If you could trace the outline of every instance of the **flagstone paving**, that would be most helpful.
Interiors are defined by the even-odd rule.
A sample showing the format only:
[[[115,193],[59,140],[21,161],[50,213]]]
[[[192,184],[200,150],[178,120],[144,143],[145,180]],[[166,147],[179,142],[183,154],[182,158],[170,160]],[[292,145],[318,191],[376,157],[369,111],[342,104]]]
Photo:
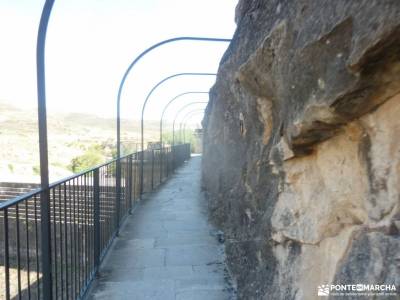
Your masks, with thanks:
[[[201,299],[214,300],[235,299],[234,292],[226,267],[223,246],[217,239],[215,228],[207,221],[206,203],[200,189],[201,156],[194,156],[182,167],[156,192],[146,195],[134,212],[126,221],[102,265],[98,277],[93,284],[87,298],[91,300],[131,299],[194,300]]]

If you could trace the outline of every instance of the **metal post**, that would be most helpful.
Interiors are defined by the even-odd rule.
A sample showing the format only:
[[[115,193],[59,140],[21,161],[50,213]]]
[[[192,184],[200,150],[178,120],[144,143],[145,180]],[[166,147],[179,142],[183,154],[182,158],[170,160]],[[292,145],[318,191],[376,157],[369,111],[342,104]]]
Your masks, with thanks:
[[[133,177],[132,179],[133,174],[132,170],[133,166],[132,159],[133,159],[133,155],[129,155],[128,157],[129,161],[128,168],[128,183],[129,181],[128,188],[129,186],[128,195],[128,199],[130,207],[130,208],[129,212],[132,213],[133,206],[132,197],[133,183],[132,185]]]
[[[9,236],[8,215],[8,208],[5,208],[3,212],[3,216],[4,240],[4,265],[5,277],[4,275],[5,283],[5,299],[8,300],[10,299],[10,275],[9,270],[10,266],[9,247]]]
[[[121,208],[120,210],[121,204],[121,191],[122,173],[122,169],[121,165],[122,161],[119,157],[116,161],[116,187],[116,236],[119,236],[119,232],[121,215]]]
[[[160,147],[159,158],[159,168],[160,176],[159,181],[160,185],[162,184],[163,180],[163,156],[164,154],[163,147]]]
[[[52,271],[51,262],[50,211],[49,177],[48,170],[48,154],[47,131],[46,95],[45,74],[45,52],[46,36],[48,24],[54,2],[54,0],[46,0],[42,11],[37,38],[36,58],[37,70],[38,113],[39,140],[40,162],[41,187],[43,191],[40,195],[41,219],[41,243],[42,281],[43,299],[46,300],[52,299],[53,295],[52,290]]]
[[[116,161],[116,205],[117,213],[116,220],[117,224],[116,233],[117,237],[119,234],[119,230],[120,212],[121,192],[121,161],[120,156]]]
[[[100,198],[99,169],[95,169],[93,175],[94,185],[93,190],[94,188],[94,216],[93,214],[94,221],[94,225],[93,223],[94,229],[94,259],[95,273],[97,274],[99,266],[100,266]]]

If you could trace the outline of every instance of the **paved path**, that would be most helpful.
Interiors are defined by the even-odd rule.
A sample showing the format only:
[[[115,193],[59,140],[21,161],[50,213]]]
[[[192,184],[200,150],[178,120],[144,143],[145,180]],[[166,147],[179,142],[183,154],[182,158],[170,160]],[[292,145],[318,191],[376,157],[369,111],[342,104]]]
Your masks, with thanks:
[[[234,299],[225,268],[223,251],[223,247],[217,240],[215,236],[215,230],[207,221],[205,201],[200,190],[200,179],[201,157],[192,157],[189,162],[179,169],[173,177],[156,192],[148,196],[127,220],[101,268],[99,277],[94,283],[88,297],[90,300],[105,299],[134,299],[191,300]]]

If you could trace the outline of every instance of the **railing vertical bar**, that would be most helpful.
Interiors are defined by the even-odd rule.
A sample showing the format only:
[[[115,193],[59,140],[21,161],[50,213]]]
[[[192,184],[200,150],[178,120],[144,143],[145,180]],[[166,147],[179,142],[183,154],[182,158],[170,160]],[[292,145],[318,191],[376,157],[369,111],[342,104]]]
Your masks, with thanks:
[[[36,272],[37,292],[37,298],[38,300],[41,298],[40,295],[40,280],[39,275],[40,271],[39,264],[39,250],[38,233],[39,235],[38,228],[37,203],[37,197],[35,194],[34,199],[34,208],[35,228],[35,240],[36,268]]]
[[[91,255],[89,247],[90,249],[90,218],[91,214],[90,213],[91,209],[90,198],[90,191],[89,187],[91,172],[86,175],[85,180],[85,196],[86,206],[85,219],[86,237],[85,258],[86,256],[85,262],[86,266],[85,273],[85,280],[86,286],[89,282],[89,280],[91,269],[90,263]]]
[[[94,183],[95,185],[94,177],[94,173],[92,173],[90,178],[91,180],[91,186],[93,187],[91,191],[91,223],[92,221],[91,226],[91,249],[90,254],[94,253]],[[92,257],[91,262],[92,266],[92,270],[96,269],[95,268],[94,260],[94,256],[90,255]],[[99,168],[98,171],[99,173]]]
[[[119,212],[117,208],[118,208],[119,202],[117,201],[115,201],[115,210],[113,216],[113,224],[114,228],[111,228],[111,230],[107,239],[107,245],[108,247],[109,243],[111,237],[116,231],[118,227],[118,216]],[[108,180],[108,183],[109,193],[111,201],[113,201],[114,197],[113,196],[114,194],[112,186],[110,180]],[[112,170],[111,165],[108,165],[109,172],[108,173],[108,174],[112,174]]]
[[[121,165],[121,169],[120,176],[121,174],[120,181],[120,188],[119,207],[119,211],[117,215],[118,217],[119,215],[118,222],[118,229],[117,229],[119,232],[119,225],[121,221],[123,218],[123,214],[125,195],[125,185],[124,187],[125,182],[124,177],[126,180],[125,174],[126,168],[124,168],[122,164],[123,164],[124,159],[119,159]],[[118,196],[116,199],[117,199],[118,202]],[[116,163],[118,164],[118,160]]]
[[[125,208],[124,212],[128,211],[129,213],[130,205],[130,200],[129,196],[130,192],[129,193],[130,188],[129,179],[130,181],[129,170],[130,165],[129,163],[130,159],[129,157],[131,156],[127,156],[125,159],[125,178],[124,183],[125,181],[124,194],[124,198]],[[126,214],[127,213],[124,213],[124,217]]]
[[[77,265],[78,271],[77,269],[78,285],[78,296],[80,296],[81,286],[81,259],[82,255],[81,254],[81,233],[80,229],[81,225],[81,197],[80,193],[81,177],[77,177],[76,179],[77,185],[76,184],[77,200]]]
[[[161,174],[161,168],[162,170],[161,163],[161,151],[163,150],[159,149],[157,153],[158,153],[158,161],[157,159],[158,165],[158,185],[160,185],[162,181]]]
[[[56,215],[56,201],[55,188],[53,188],[51,194],[52,194],[53,212],[53,237],[54,243],[53,241],[54,249],[54,263],[53,261],[54,269],[54,279],[55,290],[54,288],[55,299],[58,299],[58,274],[57,263],[58,265],[57,258],[57,239],[56,232],[57,234]],[[51,222],[51,217],[50,220]]]
[[[8,214],[8,210],[6,207],[3,212],[3,217],[4,217],[3,221],[4,235],[4,265],[5,277],[4,275],[5,281],[5,294],[6,300],[10,300],[10,277],[9,270],[10,266],[9,247],[9,233]]]
[[[118,170],[116,173],[116,214],[115,219],[116,217],[115,224],[116,228],[115,229],[117,236],[119,233],[119,224],[121,216],[120,215],[121,195],[121,188],[122,176],[121,163],[121,159],[119,158],[116,162],[116,166],[117,170],[119,169],[119,173]]]
[[[99,201],[100,211],[103,210],[102,215],[100,213],[100,218],[101,218],[99,230],[100,232],[100,240],[101,246],[100,244],[101,249],[103,249],[105,236],[106,230],[106,215],[107,213],[105,205],[105,189],[104,172],[104,168],[101,169],[100,178],[101,182],[100,183],[100,187],[101,195]]]
[[[110,212],[107,211],[107,215],[105,217],[105,226],[106,228],[104,234],[104,244],[102,250],[101,248],[102,252],[107,245],[107,241],[110,235],[111,227],[111,223],[114,223],[114,211],[115,207],[111,206],[109,202],[109,197],[110,189],[109,184],[108,186],[109,181],[107,178],[108,170],[108,166],[106,166],[106,169],[104,175],[104,192],[105,190],[104,198],[104,209],[105,211],[109,209],[110,209],[112,214],[110,218],[109,215]],[[114,203],[115,202],[111,203],[114,204]]]
[[[109,187],[107,178],[106,174],[108,173],[108,166],[105,167],[104,180],[104,188],[105,192],[104,199],[105,216],[105,221],[104,242],[103,246],[101,250],[102,250],[106,247],[107,239],[108,239],[110,230],[111,224],[114,220],[113,215],[113,213],[110,218],[110,212],[106,210],[112,209],[111,213],[115,209],[111,206],[115,203],[113,202],[110,206],[109,199]]]
[[[117,208],[114,215],[115,219],[115,227],[113,231],[111,231],[107,242],[107,247],[109,244],[111,238],[116,231],[118,235],[119,222],[119,218],[120,210],[119,212],[120,204],[120,200],[122,199],[118,199],[115,196],[115,199],[117,199],[116,203]],[[110,195],[115,195],[113,189],[111,182],[109,187],[110,189]],[[110,171],[112,171],[112,169],[111,165],[109,165]],[[110,198],[113,199],[114,199],[114,197]]]
[[[74,237],[71,243],[73,246],[73,251],[74,255],[73,260],[73,274],[74,285],[73,294],[75,299],[77,295],[77,275],[76,271],[77,267],[77,254],[76,245],[77,245],[76,241],[77,237],[76,226],[76,194],[75,177],[72,181],[72,196],[73,202],[72,200],[73,206],[73,219],[72,223],[73,227],[73,235]]]
[[[73,215],[74,215],[73,199],[74,197],[73,182],[69,181],[68,183],[69,207],[70,217],[69,221],[70,233],[70,276],[71,280],[70,284],[71,288],[71,298],[75,297],[74,287],[75,289],[74,273],[75,269],[74,268],[74,242],[75,238],[74,225]]]
[[[21,250],[20,243],[20,233],[19,214],[19,204],[16,204],[15,210],[16,216],[16,237],[17,257],[17,272],[18,292],[18,299],[22,299],[22,295],[21,294],[22,290],[21,285],[21,259],[20,248]]]
[[[84,188],[84,256],[84,274],[83,272],[84,278],[84,282],[85,286],[87,285],[88,281],[87,282],[88,275],[87,270],[88,272],[88,254],[87,250],[88,244],[88,209],[87,188],[87,175],[85,174],[83,178],[84,182],[83,184]]]
[[[109,201],[109,190],[108,181],[106,175],[108,172],[108,167],[106,166],[104,171],[105,171],[103,175],[104,185],[104,233],[104,237],[103,244],[101,250],[103,251],[106,246],[106,243],[108,238],[112,220],[110,216],[110,212],[108,210],[112,209],[111,213],[114,209],[110,204]]]
[[[68,211],[67,206],[67,183],[63,183],[64,201],[64,227],[65,241],[64,245],[65,255],[65,275],[66,299],[68,300],[69,293],[69,280],[68,282],[69,277],[68,270],[69,270],[68,261],[68,230],[67,215]]]
[[[124,177],[124,212],[122,218],[123,219],[125,215],[126,210],[129,209],[129,156],[128,156],[123,160],[125,160]]]
[[[109,190],[107,178],[108,168],[106,165],[103,176],[104,184],[104,205],[103,203],[104,211],[104,231],[103,244],[101,250],[102,252],[106,246],[107,241],[111,225],[112,224],[110,223],[114,221],[114,219],[112,219],[112,214],[110,218],[110,213],[112,213],[114,209],[110,204],[108,199],[109,195]]]
[[[93,172],[93,252],[94,254],[95,242],[95,221],[94,217],[95,211],[95,204],[96,206],[95,199],[95,186],[96,184],[95,175]],[[101,209],[102,193],[102,168],[99,168],[98,172],[99,182],[99,210]],[[100,219],[100,223],[99,230],[100,242],[99,240],[100,246],[102,243],[102,234],[103,230],[102,227],[103,225],[101,221],[101,216]],[[94,267],[96,267],[94,258],[93,261]]]
[[[160,182],[161,184],[164,180],[164,163],[165,155],[164,148],[161,148],[160,161]]]
[[[141,198],[144,191],[144,149],[141,149],[140,154],[140,167],[139,171],[140,177],[139,188],[139,192],[140,198]]]
[[[108,188],[106,180],[106,177],[107,167],[104,167],[102,179],[103,179],[103,209],[104,209],[102,218],[103,217],[104,218],[103,225],[103,238],[101,248],[101,252],[105,248],[106,242],[106,238],[108,234],[109,228],[109,211],[107,210],[111,209],[108,202]]]
[[[129,187],[128,194],[129,212],[132,213],[133,206],[132,195],[133,190],[134,186],[132,183],[133,181],[132,175],[133,173],[133,169],[132,171],[133,164],[132,159],[133,161],[133,155],[131,154],[128,159],[128,179]]]
[[[93,216],[94,228],[94,254],[94,259],[95,273],[97,274],[98,269],[100,264],[100,184],[99,186],[100,182],[99,170],[97,168],[94,172],[93,176],[94,184],[93,192],[94,192],[93,198],[94,202],[94,212]]]
[[[159,166],[160,177],[159,180],[160,184],[162,183],[163,179],[163,168],[162,164],[163,156],[163,147],[161,142],[160,149]]]
[[[137,165],[137,152],[135,152],[133,158],[134,156],[133,165],[133,204],[134,206],[136,202],[137,186],[137,171],[136,173]]]
[[[88,204],[89,204],[89,213],[88,217],[89,227],[88,226],[89,232],[89,246],[88,253],[90,270],[89,274],[90,273],[91,275],[94,268],[93,260],[92,251],[92,238],[94,233],[93,229],[94,221],[93,213],[94,215],[93,204],[93,196],[94,194],[93,189],[94,185],[93,178],[93,172],[91,172],[88,180],[89,184],[88,189],[89,194],[88,198],[90,199]]]
[[[154,188],[154,162],[155,156],[154,149],[151,149],[151,190],[155,189]]]
[[[62,185],[58,186],[58,201],[59,221],[59,231],[60,241],[59,245],[60,253],[60,282],[61,292],[60,290],[61,295],[61,299],[63,299],[64,295],[64,276],[63,257],[63,242],[66,243],[63,240],[62,227],[63,229],[62,222],[62,201],[61,186]]]
[[[28,198],[25,202],[25,212],[26,232],[26,249],[27,269],[27,283],[28,295],[28,299],[31,299],[31,295],[30,276],[30,255],[29,250],[30,252],[29,233],[29,229],[28,210]]]
[[[91,225],[93,221],[93,198],[92,185],[93,187],[92,180],[93,172],[88,173],[87,182],[87,186],[88,208],[87,213],[88,217],[87,219],[88,241],[87,252],[86,252],[88,263],[87,282],[89,282],[89,278],[91,275],[93,270],[92,259],[92,225]]]
[[[158,153],[158,165],[159,179],[158,177],[159,181],[158,184],[159,186],[162,182],[162,178],[161,178],[162,176],[161,169],[162,171],[161,162],[162,149],[159,149],[157,153]]]

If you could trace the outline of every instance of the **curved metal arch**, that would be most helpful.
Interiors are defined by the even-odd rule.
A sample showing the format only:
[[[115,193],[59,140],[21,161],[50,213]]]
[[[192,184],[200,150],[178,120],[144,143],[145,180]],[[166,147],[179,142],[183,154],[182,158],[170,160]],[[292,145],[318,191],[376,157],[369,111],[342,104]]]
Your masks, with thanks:
[[[147,95],[144,102],[142,107],[141,118],[141,150],[143,154],[144,152],[144,113],[146,105],[149,99],[155,90],[164,83],[171,79],[176,78],[182,76],[215,76],[218,74],[214,73],[209,73],[193,72],[189,72],[187,73],[179,73],[171,75],[166,77],[160,81],[155,85],[153,87]],[[140,160],[140,191],[143,191],[143,182],[144,176],[143,172],[144,168],[144,156],[142,153]]]
[[[120,124],[120,106],[122,91],[127,77],[131,71],[134,66],[147,54],[153,50],[163,45],[174,42],[187,40],[188,41],[194,41],[217,42],[231,42],[231,39],[222,38],[196,37],[184,36],[182,37],[177,37],[161,41],[157,43],[146,49],[137,56],[128,67],[125,72],[121,80],[118,91],[117,100],[117,158],[119,159],[121,157],[120,140],[120,131],[121,133]],[[119,206],[121,191],[121,179],[120,181],[121,173],[121,165],[118,161],[116,167],[116,175],[117,179],[116,182],[117,202]],[[142,152],[141,167],[141,172],[140,195],[143,191],[143,154]]]
[[[161,41],[153,45],[146,49],[137,56],[131,63],[126,70],[121,80],[118,91],[117,100],[117,157],[120,158],[120,106],[122,91],[126,80],[133,67],[147,54],[153,50],[163,45],[179,41],[193,41],[216,42],[231,42],[232,39],[221,38],[199,37],[183,36],[181,37],[177,37]],[[117,174],[118,172],[118,166],[117,168]]]
[[[180,97],[185,95],[192,94],[209,94],[209,92],[203,91],[196,91],[192,92],[186,92],[179,94],[173,98],[167,103],[163,109],[162,114],[160,120],[160,143],[162,147],[162,142],[163,124],[163,119],[166,111],[171,104]]]
[[[209,92],[203,91],[187,91],[189,92],[184,92],[177,95],[170,100],[164,107],[161,115],[160,122],[160,147],[163,148],[163,141],[162,137],[163,131],[163,121],[164,115],[166,111],[170,104],[171,104],[176,100],[185,95],[194,94],[209,94]],[[163,160],[163,152],[161,152],[160,159],[160,183],[162,180]]]
[[[183,117],[181,122],[180,125],[180,137],[182,138],[183,135],[183,141],[185,144],[185,132],[187,123],[187,119],[190,117],[192,117],[202,113],[203,114],[205,113],[205,109],[201,109],[197,110],[194,110],[188,113]]]
[[[181,112],[188,107],[195,104],[206,104],[209,102],[195,101],[197,102],[193,102],[189,103],[181,108],[176,114],[173,121],[173,130],[172,145],[175,145],[175,124],[178,117]]]
[[[141,150],[144,151],[144,113],[146,106],[147,103],[149,99],[155,90],[164,83],[171,79],[182,76],[215,76],[218,74],[214,73],[208,73],[194,72],[190,72],[188,73],[179,73],[171,75],[166,77],[160,81],[154,86],[153,87],[147,95],[142,107],[141,118]]]
[[[42,267],[43,275],[42,282],[43,300],[52,299],[52,269],[51,264],[50,219],[50,202],[49,185],[48,162],[48,150],[47,127],[46,96],[45,71],[45,50],[47,30],[50,17],[55,0],[46,0],[42,12],[38,29],[36,49],[37,81],[38,107],[39,152],[40,154],[40,172],[42,193],[40,193],[41,231],[41,245]],[[5,290],[9,297],[10,291]]]

